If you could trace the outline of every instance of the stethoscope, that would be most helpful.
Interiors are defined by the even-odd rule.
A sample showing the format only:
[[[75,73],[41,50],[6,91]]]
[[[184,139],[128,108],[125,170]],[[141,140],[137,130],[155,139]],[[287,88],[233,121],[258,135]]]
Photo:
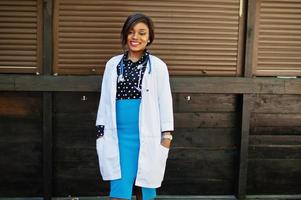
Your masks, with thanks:
[[[120,66],[118,78],[118,84],[119,82],[123,82],[125,81],[124,76],[124,66],[123,57],[122,57],[119,63],[120,63]],[[138,66],[139,71],[139,75],[137,76],[139,77],[138,81],[138,85],[134,87],[137,90],[141,92],[142,88],[141,89],[142,73],[143,63]],[[148,71],[149,75],[151,72],[151,68],[152,68],[151,64],[150,55],[147,56],[147,61],[145,62],[148,62],[149,66]]]

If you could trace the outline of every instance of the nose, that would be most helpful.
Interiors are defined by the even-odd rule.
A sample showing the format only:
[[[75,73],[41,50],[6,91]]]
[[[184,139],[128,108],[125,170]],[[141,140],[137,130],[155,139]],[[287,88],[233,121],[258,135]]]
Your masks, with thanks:
[[[138,33],[134,33],[132,37],[133,39],[137,39],[138,37]]]

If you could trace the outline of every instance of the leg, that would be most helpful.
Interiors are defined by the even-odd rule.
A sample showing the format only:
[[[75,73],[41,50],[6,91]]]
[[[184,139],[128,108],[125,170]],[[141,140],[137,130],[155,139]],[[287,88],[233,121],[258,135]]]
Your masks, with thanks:
[[[134,187],[136,198],[138,200],[142,200],[142,191],[141,187],[136,186]]]

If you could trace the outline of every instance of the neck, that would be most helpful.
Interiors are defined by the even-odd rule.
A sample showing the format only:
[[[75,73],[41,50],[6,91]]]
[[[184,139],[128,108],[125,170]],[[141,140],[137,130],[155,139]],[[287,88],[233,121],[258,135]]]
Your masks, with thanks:
[[[138,61],[141,57],[143,55],[143,51],[141,52],[135,52],[129,51],[128,54],[128,59],[134,62]]]

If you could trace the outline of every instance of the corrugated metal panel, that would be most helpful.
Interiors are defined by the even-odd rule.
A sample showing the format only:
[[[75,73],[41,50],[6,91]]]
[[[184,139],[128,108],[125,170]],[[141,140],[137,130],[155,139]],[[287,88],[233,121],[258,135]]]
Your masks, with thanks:
[[[42,60],[42,46],[41,42],[42,36],[42,0],[1,0],[0,3],[0,73],[40,73]]]
[[[133,12],[142,12],[152,17],[155,24],[155,40],[150,49],[153,54],[159,56],[167,63],[172,74],[187,75],[224,75],[233,76],[237,75],[238,64],[239,14],[240,0],[191,0],[187,1],[177,0],[155,0],[149,1],[130,0],[126,1],[118,0],[113,1],[109,0],[55,0],[54,25],[54,68],[56,73],[61,74],[87,74],[102,73],[106,61],[112,56],[121,53],[121,49],[119,35],[123,22],[127,16]]]
[[[257,5],[258,15],[256,29],[254,60],[253,70],[255,75],[260,76],[273,76],[282,75],[301,76],[301,0],[260,0]]]

